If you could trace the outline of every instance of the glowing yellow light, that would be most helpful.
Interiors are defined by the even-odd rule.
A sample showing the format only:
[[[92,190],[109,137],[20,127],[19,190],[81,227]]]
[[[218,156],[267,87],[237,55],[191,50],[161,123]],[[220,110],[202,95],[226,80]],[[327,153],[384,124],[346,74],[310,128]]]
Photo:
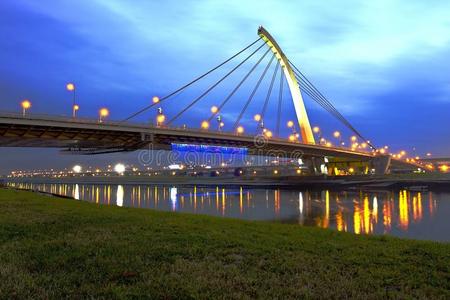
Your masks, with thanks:
[[[75,85],[73,83],[69,83],[66,85],[66,89],[69,91],[74,91],[75,89]]]
[[[354,168],[350,167],[348,171],[350,172],[348,173],[353,173],[354,172]]]
[[[314,126],[316,127],[313,127],[313,132],[315,133],[319,133],[320,132],[320,128],[318,126]]]
[[[295,135],[290,135],[289,137],[289,141],[295,141],[296,138]]]
[[[416,156],[415,159],[418,160],[421,158],[418,156]]]
[[[216,106],[212,106],[211,109],[210,109],[213,114],[217,113],[218,111],[218,107]]]
[[[124,164],[119,163],[114,166],[114,171],[120,174],[123,174],[125,172],[126,168]]]
[[[236,130],[238,134],[242,134],[244,132],[244,128],[242,126],[238,126]]]
[[[442,172],[447,172],[449,169],[450,168],[446,165],[442,165],[440,168]]]
[[[224,122],[220,122],[219,125],[220,127],[224,127],[225,123],[224,125]]]
[[[333,134],[333,135],[335,138],[339,138],[341,134],[340,133],[339,131],[335,131]]]
[[[271,138],[273,135],[271,131],[267,130],[265,133],[265,135],[267,138]]]
[[[367,143],[362,143],[361,146],[363,149],[367,148]]]
[[[31,102],[29,100],[25,100],[21,102],[21,105],[23,109],[29,109],[31,106]]]
[[[274,170],[273,172],[274,174],[278,174],[278,170]]]
[[[297,174],[301,174],[301,169],[297,169],[296,172]]]
[[[73,107],[74,110],[77,111],[79,110],[79,105],[76,105],[76,103]]]
[[[261,120],[261,115],[259,114],[255,114],[254,116],[254,120],[258,122]]]
[[[74,165],[76,166],[73,166],[72,170],[74,171],[72,172],[79,173],[82,171],[82,167],[79,165]]]
[[[109,114],[109,110],[106,108],[101,108],[99,111],[100,116],[103,117],[107,117]]]
[[[165,120],[165,115],[163,114],[159,114],[157,117],[157,121],[159,124],[164,122]]]
[[[205,120],[205,122],[204,120],[201,124],[201,128],[207,130],[209,127],[209,122]]]
[[[155,96],[152,98],[152,101],[154,104],[159,103],[160,100],[159,97]]]
[[[401,157],[402,156],[406,155],[406,153],[403,149],[400,153]]]
[[[386,152],[384,148],[382,148],[378,151],[382,154],[386,154],[384,153]]]
[[[351,139],[352,142],[356,142],[357,141],[357,137],[356,136],[352,136]]]
[[[288,121],[287,124],[288,127],[291,128],[294,126],[294,122],[292,121]]]
[[[329,147],[333,146],[332,145],[330,142],[326,142],[326,146]]]

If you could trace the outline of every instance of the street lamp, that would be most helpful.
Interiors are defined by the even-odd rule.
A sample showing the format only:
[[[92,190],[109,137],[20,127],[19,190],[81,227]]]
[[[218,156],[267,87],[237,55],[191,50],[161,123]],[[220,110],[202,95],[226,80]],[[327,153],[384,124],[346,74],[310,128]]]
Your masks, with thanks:
[[[119,163],[114,166],[114,171],[118,173],[119,175],[123,175],[124,171],[125,173],[126,168],[124,164]]]
[[[214,114],[218,112],[218,107],[216,106],[212,106],[210,110],[212,114],[213,113]]]
[[[21,103],[23,115],[24,116],[26,115],[26,111],[31,107],[31,103],[30,101],[26,99],[27,100],[23,100]]]
[[[159,97],[155,96],[152,98],[153,105],[154,104],[156,104],[160,102],[160,101]]]
[[[205,120],[206,121],[202,121],[201,126],[202,129],[207,130],[209,129],[209,122]]]
[[[157,110],[156,122],[158,127],[164,123],[166,117],[165,116],[163,113],[163,111],[161,107],[160,106]]]
[[[243,134],[244,133],[244,129],[243,126],[238,126],[236,130],[237,133],[239,134]]]
[[[74,165],[72,169],[74,173],[80,173],[82,171],[82,167],[79,165]]]
[[[337,139],[338,139],[340,145],[343,146],[344,146],[344,143],[341,138],[341,133],[339,131],[335,131],[333,134],[333,136]]]
[[[76,117],[76,113],[79,109],[79,105],[75,104],[73,107],[73,117],[75,118]]]
[[[164,123],[165,119],[165,115],[163,114],[158,114],[157,119],[156,117],[157,122],[157,126],[160,126]]]
[[[321,145],[323,140],[324,140],[321,133],[320,127],[316,126],[314,126],[313,129],[313,133],[317,134],[318,136],[320,146]]]
[[[255,114],[254,116],[254,120],[257,122],[261,121],[261,117],[262,118],[260,114]]]
[[[216,118],[218,125],[218,131],[221,131],[221,129],[224,125],[224,122],[222,122],[222,118],[219,114]]]
[[[75,105],[76,107],[75,100],[75,91],[76,89],[74,83],[67,83],[66,86],[67,91],[72,92],[72,117],[75,118],[76,112]]]
[[[109,110],[106,108],[101,108],[99,111],[99,122],[102,122],[104,118],[108,117],[109,115]]]

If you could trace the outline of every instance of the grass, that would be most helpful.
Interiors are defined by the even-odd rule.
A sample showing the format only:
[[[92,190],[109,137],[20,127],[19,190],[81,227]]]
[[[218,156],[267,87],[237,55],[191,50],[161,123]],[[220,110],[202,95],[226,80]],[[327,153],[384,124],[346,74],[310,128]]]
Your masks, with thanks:
[[[160,212],[150,210],[102,206],[78,201],[38,195],[30,192],[0,189],[0,298],[139,298],[365,298],[450,298],[450,244],[397,239],[388,237],[358,236],[326,230],[293,225],[253,222],[177,213]]]

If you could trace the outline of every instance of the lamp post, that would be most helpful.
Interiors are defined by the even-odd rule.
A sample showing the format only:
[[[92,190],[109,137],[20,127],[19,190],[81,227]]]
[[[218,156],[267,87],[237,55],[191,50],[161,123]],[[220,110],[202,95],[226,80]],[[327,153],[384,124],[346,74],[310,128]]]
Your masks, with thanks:
[[[203,130],[208,130],[209,128],[209,122],[205,120],[203,122],[202,120],[201,127]]]
[[[320,127],[316,126],[314,127],[313,128],[313,133],[317,134],[319,140],[319,144],[322,144],[322,138],[323,140],[321,132]]]
[[[159,107],[157,111],[157,115],[156,119],[157,123],[157,127],[161,126],[164,123],[165,119],[165,114],[164,116],[163,111],[161,107]]]
[[[335,131],[333,134],[333,136],[337,139],[338,139],[340,145],[343,146],[344,146],[344,143],[341,138],[341,133],[339,131]]]
[[[295,141],[297,138],[297,134],[294,123],[293,121],[289,120],[287,123],[287,127],[292,129],[292,133],[288,136],[289,141]]]
[[[25,117],[26,113],[26,112],[31,106],[31,102],[28,100],[26,99],[22,101],[21,104],[23,116]]]
[[[99,111],[99,121],[100,123],[103,122],[103,119],[109,116],[109,110],[106,108],[101,108]]]
[[[256,130],[259,130],[259,128],[263,128],[261,129],[264,130],[264,123],[262,119],[262,116],[259,114],[255,114],[253,118],[254,120],[254,121],[258,122],[258,129]]]
[[[76,113],[79,109],[79,105],[75,104],[73,107],[73,118],[77,117],[76,116]]]
[[[66,86],[67,91],[68,91],[72,93],[72,117],[75,118],[77,109],[74,107],[76,107],[75,100],[75,85],[72,83],[67,83]],[[78,105],[77,107],[79,108]]]
[[[219,114],[216,118],[216,119],[218,123],[218,131],[222,131],[221,130],[224,125],[224,121],[223,123],[222,118]]]

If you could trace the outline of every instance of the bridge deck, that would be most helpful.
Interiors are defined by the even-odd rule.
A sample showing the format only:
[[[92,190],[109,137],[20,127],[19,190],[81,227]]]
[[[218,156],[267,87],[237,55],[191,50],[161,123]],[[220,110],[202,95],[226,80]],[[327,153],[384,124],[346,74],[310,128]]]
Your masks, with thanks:
[[[208,130],[203,130],[188,128],[179,128],[157,127],[150,124],[129,123],[108,121],[100,122],[96,120],[64,117],[59,116],[31,115],[24,116],[14,113],[0,113],[0,147],[34,147],[65,148],[74,151],[83,150],[90,154],[118,151],[132,151],[140,149],[161,149],[170,150],[172,143],[200,144],[209,145],[241,147],[246,147],[251,155],[278,155],[288,157],[324,157],[365,161],[373,159],[374,154],[369,152],[353,151],[351,149],[330,147],[292,142],[286,139],[272,138],[263,140],[251,135],[244,135]],[[407,163],[399,160],[392,161],[399,166],[410,167],[419,165]]]
[[[284,151],[288,153],[300,152],[306,155],[356,158],[361,159],[374,157],[372,153],[357,151],[341,148],[333,148],[317,145],[312,145],[288,141],[284,139],[272,138],[268,140],[257,139],[254,135],[240,135],[216,131],[210,131],[188,128],[176,128],[158,127],[148,124],[127,123],[107,121],[100,122],[90,119],[73,119],[65,117],[49,116],[26,116],[10,113],[0,113],[0,146],[7,147],[46,147],[69,148],[93,148],[133,150],[147,148],[150,143],[156,149],[169,149],[172,143],[183,143],[243,147],[248,148],[250,153],[264,154],[270,151]]]

